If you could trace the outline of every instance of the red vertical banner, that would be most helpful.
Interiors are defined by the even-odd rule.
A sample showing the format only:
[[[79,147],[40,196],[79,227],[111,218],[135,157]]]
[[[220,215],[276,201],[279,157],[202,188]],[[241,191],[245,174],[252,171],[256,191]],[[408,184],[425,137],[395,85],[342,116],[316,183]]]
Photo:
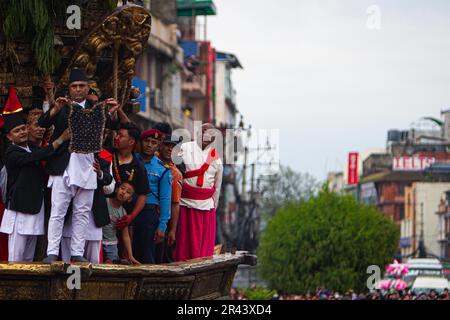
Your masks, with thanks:
[[[359,154],[356,152],[350,152],[348,156],[348,185],[354,185],[358,183],[358,158]]]

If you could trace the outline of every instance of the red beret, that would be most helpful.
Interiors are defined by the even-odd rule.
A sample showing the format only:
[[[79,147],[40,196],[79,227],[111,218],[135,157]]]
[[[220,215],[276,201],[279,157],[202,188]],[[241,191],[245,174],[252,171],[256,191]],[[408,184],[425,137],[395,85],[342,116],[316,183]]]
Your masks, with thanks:
[[[162,132],[157,129],[150,129],[143,132],[140,137],[141,140],[145,139],[149,137],[161,140],[163,136]]]

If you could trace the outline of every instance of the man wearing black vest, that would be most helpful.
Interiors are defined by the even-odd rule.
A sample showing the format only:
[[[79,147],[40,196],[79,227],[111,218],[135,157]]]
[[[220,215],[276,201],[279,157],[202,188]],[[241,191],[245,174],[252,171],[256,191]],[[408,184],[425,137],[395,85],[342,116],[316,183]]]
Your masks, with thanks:
[[[48,241],[47,256],[44,260],[45,264],[58,260],[64,220],[69,205],[72,201],[73,207],[72,226],[73,230],[71,242],[71,260],[75,262],[88,262],[83,256],[85,244],[85,231],[88,224],[90,212],[92,209],[94,192],[97,187],[97,175],[94,169],[94,153],[85,153],[69,152],[69,143],[65,142],[57,152],[47,161],[46,170],[50,176],[48,186],[52,188],[52,204],[48,230]],[[54,105],[39,120],[39,126],[46,128],[55,125],[54,133],[50,141],[52,141],[67,128],[70,112],[70,104],[75,104],[84,109],[89,109],[93,107],[93,103],[86,99],[89,91],[88,79],[83,70],[79,69],[72,69],[69,80],[69,95],[70,99],[61,97],[56,100]],[[116,112],[119,106],[115,99],[110,98],[104,102],[110,107],[109,112],[106,116],[106,126],[110,126],[110,115]]]

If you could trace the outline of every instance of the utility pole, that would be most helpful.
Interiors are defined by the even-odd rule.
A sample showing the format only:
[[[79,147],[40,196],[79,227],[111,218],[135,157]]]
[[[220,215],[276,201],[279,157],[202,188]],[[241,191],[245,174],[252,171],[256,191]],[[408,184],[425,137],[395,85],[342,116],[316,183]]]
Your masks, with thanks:
[[[424,217],[423,206],[423,202],[421,202],[421,224],[420,237],[420,241],[424,242]]]
[[[253,199],[254,191],[254,187],[255,171],[255,163],[252,163],[251,166],[252,166],[251,173],[251,189],[250,198]]]
[[[248,151],[248,147],[245,147],[244,150],[244,160],[242,176],[242,197],[241,195],[242,202],[245,202],[246,200],[246,179],[247,161]]]

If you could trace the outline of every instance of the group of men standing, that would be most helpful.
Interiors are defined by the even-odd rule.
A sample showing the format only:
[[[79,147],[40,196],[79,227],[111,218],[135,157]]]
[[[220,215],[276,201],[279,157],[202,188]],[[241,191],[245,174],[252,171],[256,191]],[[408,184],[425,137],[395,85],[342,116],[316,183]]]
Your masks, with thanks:
[[[55,100],[49,99],[49,86],[45,85],[44,96],[37,110],[47,103],[47,108],[33,116],[31,111],[26,115],[12,89],[2,113],[3,132],[9,142],[2,164],[2,177],[0,181],[5,209],[1,218],[0,233],[8,234],[8,262],[36,261],[36,247],[46,246],[46,256],[42,262],[49,263],[57,260],[99,263],[103,261],[122,263],[136,263],[151,264],[185,260],[213,255],[215,242],[216,216],[222,177],[222,164],[218,151],[213,147],[214,138],[207,132],[215,128],[209,124],[202,125],[202,139],[183,143],[173,135],[171,127],[166,123],[159,123],[152,128],[142,132],[125,114],[115,99],[110,98],[98,103],[98,94],[89,87],[89,80],[82,69],[73,69],[70,75],[68,95]],[[72,113],[77,110],[88,114],[101,106],[104,118],[101,150],[76,151],[74,134],[77,129],[89,131],[93,128],[71,128]],[[174,146],[178,146],[177,155],[183,160],[181,165],[174,165],[173,160]],[[2,245],[0,241],[0,261],[2,257]],[[46,234],[42,241],[38,241],[38,237]],[[37,131],[41,139],[34,139]]]

